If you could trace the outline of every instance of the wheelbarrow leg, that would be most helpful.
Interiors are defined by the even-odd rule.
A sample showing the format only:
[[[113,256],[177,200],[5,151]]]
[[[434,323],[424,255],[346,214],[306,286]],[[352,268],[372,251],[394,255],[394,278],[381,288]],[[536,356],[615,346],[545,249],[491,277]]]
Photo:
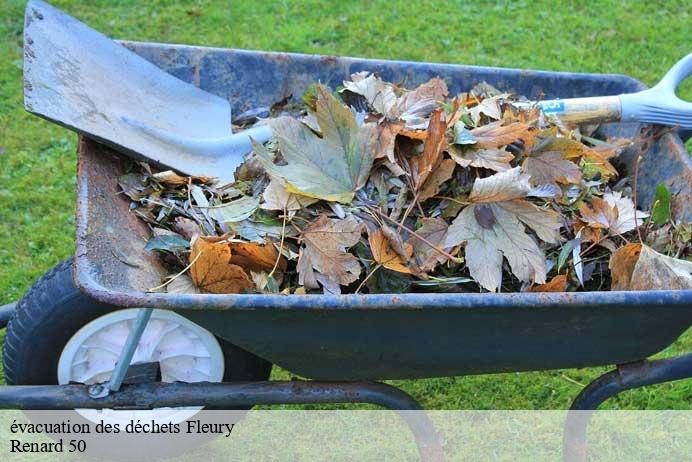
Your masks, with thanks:
[[[137,316],[129,333],[113,372],[109,381],[105,387],[102,385],[94,385],[89,388],[89,394],[95,398],[100,398],[106,396],[111,392],[114,392],[119,390],[127,373],[131,361],[144,331],[150,319],[153,312],[153,308],[142,308],[138,310]]]
[[[563,440],[563,459],[568,462],[587,461],[586,432],[592,413],[606,400],[624,391],[650,385],[685,379],[692,378],[692,353],[681,356],[667,359],[653,360],[646,360],[617,366],[617,368],[599,377],[586,386],[573,402],[567,416]]]
[[[380,406],[397,412],[407,425],[414,437],[421,460],[425,462],[441,462],[445,460],[441,441],[434,426],[420,404],[412,397],[400,389],[383,383],[373,382],[264,381],[266,382],[196,383],[143,383],[123,385],[119,391],[96,398],[90,393],[89,387],[80,384],[27,386],[0,386],[0,409],[49,410],[66,410],[78,408],[97,409],[152,409],[164,407],[188,407],[197,406],[224,409],[259,405],[365,403]]]

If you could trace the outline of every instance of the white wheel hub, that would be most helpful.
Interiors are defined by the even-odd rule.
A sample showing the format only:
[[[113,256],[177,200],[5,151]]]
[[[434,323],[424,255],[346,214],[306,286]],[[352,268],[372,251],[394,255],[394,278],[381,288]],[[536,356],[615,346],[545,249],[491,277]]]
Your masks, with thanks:
[[[135,352],[131,364],[151,362],[159,362],[163,382],[221,382],[224,374],[224,355],[216,338],[204,328],[171,311],[154,310]],[[138,312],[137,308],[112,312],[100,317],[82,327],[67,343],[58,362],[58,384],[66,384],[72,382],[90,384],[107,382],[113,371]],[[119,415],[116,420],[134,414],[130,411],[108,411]],[[82,414],[89,419],[95,411],[87,412],[80,410]],[[171,409],[164,413],[168,419],[172,418],[171,412],[180,413]],[[104,419],[103,414],[98,414],[98,419]],[[181,417],[188,418],[176,414],[176,420]],[[156,415],[161,418],[165,415]]]

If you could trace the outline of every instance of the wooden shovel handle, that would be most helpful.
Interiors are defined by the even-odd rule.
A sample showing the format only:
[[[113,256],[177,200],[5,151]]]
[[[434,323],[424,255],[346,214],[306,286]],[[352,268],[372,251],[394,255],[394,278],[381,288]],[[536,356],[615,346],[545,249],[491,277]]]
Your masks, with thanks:
[[[615,122],[621,119],[622,112],[620,98],[617,96],[605,96],[601,97],[589,97],[541,101],[538,104],[546,115],[554,115],[564,122],[573,123],[594,123]]]

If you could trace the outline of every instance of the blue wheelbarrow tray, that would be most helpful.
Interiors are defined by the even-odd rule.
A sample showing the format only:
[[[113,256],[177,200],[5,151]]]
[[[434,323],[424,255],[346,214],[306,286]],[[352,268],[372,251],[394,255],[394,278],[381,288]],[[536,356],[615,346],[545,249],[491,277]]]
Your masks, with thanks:
[[[303,377],[324,380],[363,380],[415,378],[622,364],[647,358],[673,343],[692,323],[692,290],[680,291],[466,294],[299,295],[234,295],[146,293],[168,274],[155,256],[143,250],[150,233],[147,226],[129,209],[129,202],[119,191],[117,181],[129,160],[90,139],[81,138],[79,148],[76,259],[75,283],[91,297],[121,307],[150,307],[173,310],[232,343]],[[627,76],[565,73],[263,52],[128,42],[123,44],[173,75],[231,101],[233,113],[274,103],[289,95],[300,96],[311,82],[320,81],[334,89],[353,73],[364,70],[377,72],[385,79],[412,87],[438,75],[446,80],[452,94],[469,89],[483,80],[498,88],[531,98],[575,97],[640,91],[645,85]],[[678,136],[669,132],[650,147],[641,160],[637,184],[640,209],[650,206],[657,183],[665,183],[674,195],[674,215],[686,221],[692,220],[691,190],[692,162]],[[637,133],[638,125],[615,124],[601,127],[603,135],[629,137]],[[619,159],[621,169],[632,176],[635,152],[624,152]]]

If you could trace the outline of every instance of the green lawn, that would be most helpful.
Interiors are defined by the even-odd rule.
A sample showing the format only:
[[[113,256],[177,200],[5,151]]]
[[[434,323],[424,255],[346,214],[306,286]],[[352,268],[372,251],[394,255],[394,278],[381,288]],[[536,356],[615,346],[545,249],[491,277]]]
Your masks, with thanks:
[[[678,59],[691,51],[689,2],[682,0],[654,1],[499,1],[490,6],[461,0],[456,2],[387,0],[353,1],[173,1],[101,0],[86,2],[60,0],[53,2],[96,28],[116,38],[256,49],[582,72],[626,73],[651,85]],[[0,237],[6,245],[0,246],[0,304],[15,300],[48,268],[73,253],[75,169],[75,135],[25,113],[22,107],[21,42],[24,1],[3,0],[0,9],[0,172]],[[581,387],[602,372],[603,368],[395,382],[430,408],[527,408],[564,409]],[[627,393],[607,404],[609,408],[637,409],[692,408],[692,380]],[[663,354],[671,355],[692,351],[692,332],[687,333]],[[687,81],[681,94],[690,99],[692,85]],[[286,372],[276,371],[276,377],[288,377]]]

